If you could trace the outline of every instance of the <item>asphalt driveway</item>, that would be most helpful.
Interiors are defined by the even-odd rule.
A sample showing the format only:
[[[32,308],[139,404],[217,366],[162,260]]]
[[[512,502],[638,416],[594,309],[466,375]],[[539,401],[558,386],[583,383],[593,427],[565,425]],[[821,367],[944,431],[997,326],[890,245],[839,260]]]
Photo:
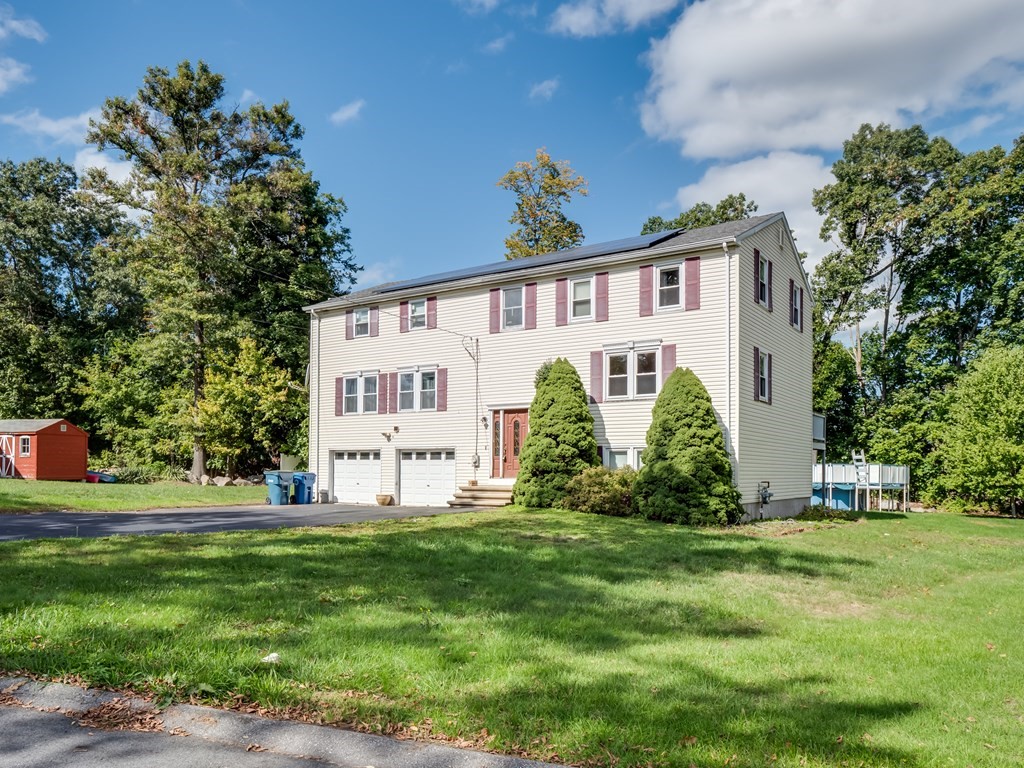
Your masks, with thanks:
[[[258,505],[177,509],[161,509],[133,512],[35,512],[23,514],[0,514],[0,541],[47,538],[90,538],[117,535],[152,535],[170,533],[203,533],[227,531],[329,526],[368,521],[459,513],[473,510],[438,507],[387,507],[356,505],[326,504],[275,506]]]

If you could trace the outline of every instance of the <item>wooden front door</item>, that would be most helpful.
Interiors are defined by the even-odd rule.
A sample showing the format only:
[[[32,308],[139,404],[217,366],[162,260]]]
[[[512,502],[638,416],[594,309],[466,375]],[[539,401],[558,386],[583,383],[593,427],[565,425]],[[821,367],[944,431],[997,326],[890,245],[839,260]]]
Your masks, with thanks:
[[[526,436],[528,421],[528,410],[509,410],[507,411],[495,411],[492,415],[492,476],[498,478],[515,478],[518,474],[523,443]]]

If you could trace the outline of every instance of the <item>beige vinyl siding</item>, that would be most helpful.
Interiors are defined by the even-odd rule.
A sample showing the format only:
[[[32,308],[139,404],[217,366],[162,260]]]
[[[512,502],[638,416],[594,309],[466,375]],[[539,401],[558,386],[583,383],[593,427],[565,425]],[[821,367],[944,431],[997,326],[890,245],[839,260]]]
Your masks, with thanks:
[[[737,483],[745,504],[756,504],[759,481],[768,480],[773,494],[772,504],[809,498],[810,484],[807,466],[811,456],[812,358],[811,297],[803,270],[789,234],[782,229],[784,221],[766,227],[742,239],[737,252],[738,303],[737,390]],[[754,249],[773,262],[773,312],[754,302]],[[755,346],[772,355],[772,404],[754,401],[754,351]],[[790,278],[804,288],[804,332],[792,326],[788,316]]]
[[[643,318],[639,316],[639,263],[564,273],[566,277],[588,277],[599,271],[609,271],[609,318],[607,322],[583,321],[555,326],[555,277],[537,279],[537,328],[489,334],[489,288],[524,284],[527,279],[437,294],[437,328],[399,333],[398,301],[379,303],[379,336],[345,340],[345,310],[322,312],[320,368],[318,372],[315,337],[311,345],[313,393],[318,405],[311,422],[310,466],[318,475],[318,488],[328,489],[331,450],[381,450],[383,493],[397,493],[397,452],[402,450],[455,448],[458,483],[491,477],[491,433],[479,421],[492,408],[530,405],[535,371],[545,361],[562,355],[574,365],[589,393],[591,352],[612,345],[650,341],[676,345],[676,366],[692,368],[707,386],[721,413],[727,376],[724,313],[724,259],[720,251],[702,256],[700,310],[668,309]],[[364,371],[388,372],[414,365],[448,368],[448,411],[334,416],[334,379]],[[597,442],[608,447],[643,447],[654,397],[592,405]],[[475,365],[462,342],[473,348],[479,339],[479,403],[474,403]],[[681,263],[682,256],[674,255],[642,263],[665,264]],[[481,468],[474,474],[471,459],[479,450]]]

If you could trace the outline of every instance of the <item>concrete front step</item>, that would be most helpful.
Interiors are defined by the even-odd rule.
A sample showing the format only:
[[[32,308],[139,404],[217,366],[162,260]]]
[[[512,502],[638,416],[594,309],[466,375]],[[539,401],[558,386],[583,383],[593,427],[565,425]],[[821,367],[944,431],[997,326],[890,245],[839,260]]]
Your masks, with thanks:
[[[511,503],[512,491],[511,486],[477,486],[460,486],[454,495],[453,499],[448,502],[449,507],[483,507],[494,508],[506,506]]]

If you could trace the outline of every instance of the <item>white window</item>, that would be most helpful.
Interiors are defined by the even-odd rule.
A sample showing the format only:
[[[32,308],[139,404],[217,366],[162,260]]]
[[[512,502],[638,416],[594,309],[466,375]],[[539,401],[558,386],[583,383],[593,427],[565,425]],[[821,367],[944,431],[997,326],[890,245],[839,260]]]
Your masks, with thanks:
[[[680,282],[680,266],[660,267],[658,273],[658,308],[665,308],[679,307],[681,303]]]
[[[758,299],[761,304],[768,305],[768,260],[763,256],[758,255]]]
[[[436,410],[436,370],[399,371],[399,389],[398,396],[399,411],[411,411]]]
[[[801,323],[800,313],[801,311],[801,296],[799,286],[794,283],[792,290],[792,296],[791,300],[792,304],[792,312],[791,323],[794,327],[801,328]]]
[[[652,396],[657,395],[659,376],[658,348],[635,349],[607,354],[607,396],[611,399],[623,399]]]
[[[417,299],[409,302],[409,330],[427,327],[427,299]]]
[[[642,465],[641,457],[644,448],[640,447],[632,448],[606,448],[603,452],[605,465],[612,469],[619,469],[629,465],[638,470]]]
[[[762,350],[759,355],[758,385],[759,399],[766,402],[770,401],[770,355]]]
[[[30,455],[31,444],[31,440],[30,436],[20,436],[19,441],[19,456],[26,457]]]
[[[572,280],[570,283],[571,299],[571,319],[575,320],[590,319],[593,315],[592,306],[593,308],[593,281],[590,277],[584,279]]]
[[[377,413],[377,374],[368,375],[358,374],[344,378],[344,395],[343,414]]]
[[[354,310],[353,317],[353,334],[355,337],[370,336],[370,310],[366,308]]]
[[[506,329],[517,328],[523,327],[523,287],[516,287],[502,289],[502,327]]]

